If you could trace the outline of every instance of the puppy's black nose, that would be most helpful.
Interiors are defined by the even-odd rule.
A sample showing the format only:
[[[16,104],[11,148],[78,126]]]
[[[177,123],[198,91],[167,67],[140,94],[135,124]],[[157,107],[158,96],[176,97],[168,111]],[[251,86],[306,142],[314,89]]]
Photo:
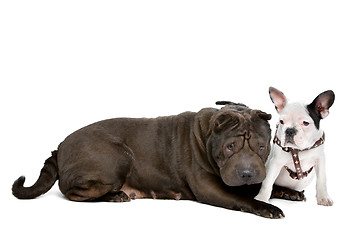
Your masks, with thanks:
[[[297,132],[298,131],[294,128],[287,128],[285,132],[286,136],[291,138],[295,136]]]

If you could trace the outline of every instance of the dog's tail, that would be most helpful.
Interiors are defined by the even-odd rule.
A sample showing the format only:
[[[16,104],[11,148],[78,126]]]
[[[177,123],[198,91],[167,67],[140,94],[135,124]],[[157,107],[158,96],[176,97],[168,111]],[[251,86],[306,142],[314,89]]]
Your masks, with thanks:
[[[49,191],[54,184],[58,178],[57,151],[53,151],[52,156],[48,158],[45,162],[38,179],[34,185],[30,187],[24,187],[25,177],[23,176],[19,177],[14,183],[12,187],[12,192],[14,196],[20,199],[30,199],[35,198]]]

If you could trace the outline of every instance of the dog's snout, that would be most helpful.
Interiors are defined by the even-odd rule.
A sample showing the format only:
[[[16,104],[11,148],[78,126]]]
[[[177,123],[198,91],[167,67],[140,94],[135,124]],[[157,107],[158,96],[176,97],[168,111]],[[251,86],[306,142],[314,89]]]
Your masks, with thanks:
[[[287,137],[294,137],[295,136],[297,132],[295,128],[290,128],[286,129],[285,133]]]

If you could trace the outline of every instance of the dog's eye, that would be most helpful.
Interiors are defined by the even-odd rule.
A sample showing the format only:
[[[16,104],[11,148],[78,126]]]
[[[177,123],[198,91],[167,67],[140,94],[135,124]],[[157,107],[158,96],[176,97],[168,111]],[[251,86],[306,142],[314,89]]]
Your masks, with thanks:
[[[227,150],[232,151],[234,150],[234,143],[232,143],[226,146]]]
[[[309,122],[305,121],[303,121],[303,125],[306,126],[310,125],[309,124]]]
[[[265,150],[265,146],[261,145],[259,147],[259,152],[263,152]]]
[[[280,124],[284,124],[284,121],[282,120],[280,120]]]

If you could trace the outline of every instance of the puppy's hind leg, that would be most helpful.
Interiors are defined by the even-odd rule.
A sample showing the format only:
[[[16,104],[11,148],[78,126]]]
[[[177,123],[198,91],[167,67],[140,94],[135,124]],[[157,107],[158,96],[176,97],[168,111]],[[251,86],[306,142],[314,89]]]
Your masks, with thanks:
[[[306,201],[306,198],[303,191],[300,192],[295,190],[275,185],[274,184],[271,196],[271,198],[276,198],[294,201]]]

